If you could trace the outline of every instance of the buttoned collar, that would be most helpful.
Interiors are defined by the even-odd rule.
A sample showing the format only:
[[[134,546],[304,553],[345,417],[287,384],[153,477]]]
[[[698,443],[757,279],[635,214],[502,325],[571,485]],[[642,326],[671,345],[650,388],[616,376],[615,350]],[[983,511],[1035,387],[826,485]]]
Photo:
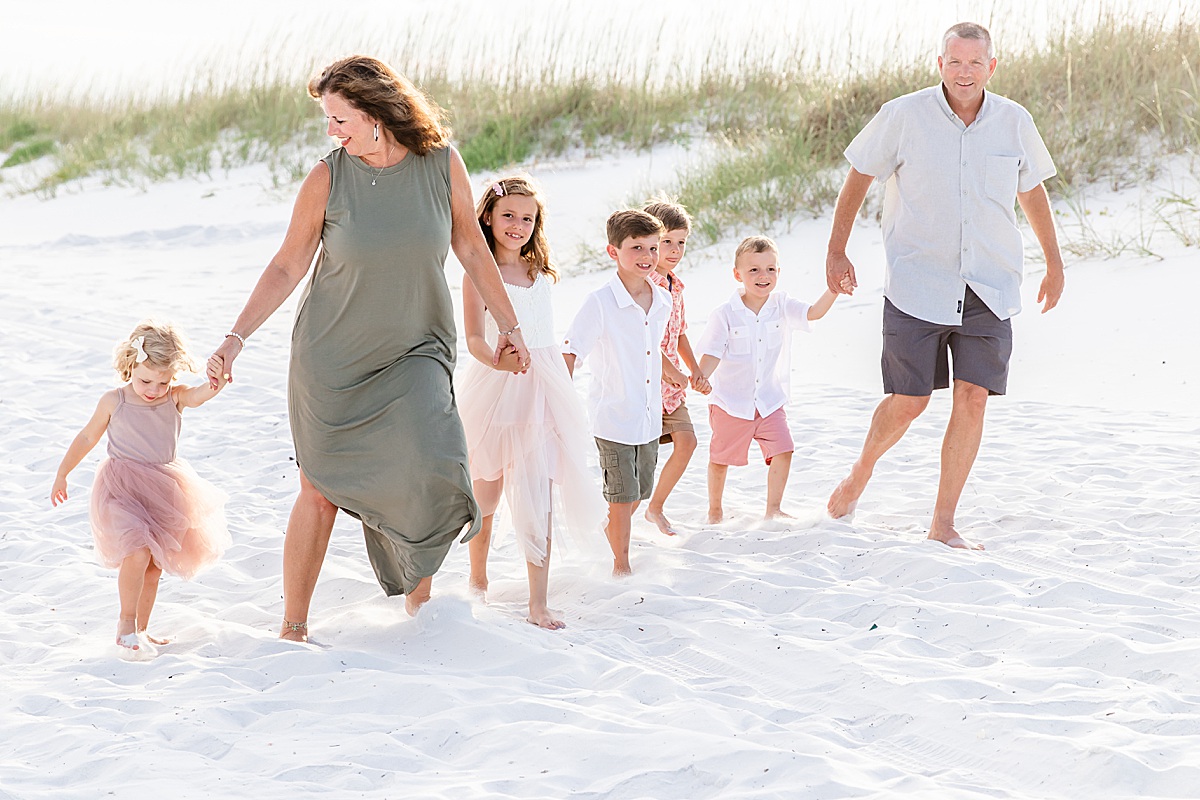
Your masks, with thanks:
[[[757,314],[748,307],[744,302],[744,288],[739,288],[733,294],[729,302],[732,308],[742,315],[753,318],[760,317],[774,307],[778,300],[778,292],[773,290],[762,307]]]
[[[943,82],[939,82],[934,93],[936,96],[939,106],[950,121],[959,124],[963,124],[961,119],[957,115],[950,106],[946,96],[946,90]],[[976,114],[974,122],[978,124],[984,117],[991,104],[989,100],[990,94],[986,89],[983,92],[983,98],[980,109]]]
[[[617,305],[620,308],[637,305],[618,275],[614,274],[608,285],[612,292]],[[648,276],[645,280],[652,290],[652,302],[651,309],[662,304],[659,294],[653,291],[655,287]]]

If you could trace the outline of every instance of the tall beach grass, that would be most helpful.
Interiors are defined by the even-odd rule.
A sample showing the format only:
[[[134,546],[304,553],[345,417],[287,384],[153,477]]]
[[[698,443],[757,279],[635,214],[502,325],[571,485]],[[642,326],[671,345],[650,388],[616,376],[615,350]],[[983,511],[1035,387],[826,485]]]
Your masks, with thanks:
[[[374,49],[406,73],[447,110],[461,152],[471,170],[489,170],[573,151],[595,152],[615,147],[643,148],[668,141],[704,138],[710,158],[692,160],[666,189],[695,211],[701,242],[740,228],[765,228],[824,209],[834,200],[844,169],[841,151],[884,101],[937,82],[933,56],[880,59],[865,70],[833,69],[830,64],[840,45],[784,37],[771,47],[716,45],[685,70],[672,71],[635,48],[621,50],[622,29],[609,26],[584,41],[550,33],[518,64],[498,65],[475,52],[440,62],[404,57],[417,50],[413,37],[430,35],[418,26],[399,41],[380,40]],[[49,195],[85,176],[118,183],[141,183],[264,162],[280,184],[297,180],[329,145],[317,105],[304,94],[304,75],[281,75],[282,53],[256,54],[258,66],[237,72],[201,65],[190,85],[131,98],[101,99],[47,92],[0,98],[0,187]],[[1200,152],[1200,21],[1145,19],[1101,14],[1093,24],[1043,35],[1039,40],[1007,47],[998,38],[1000,66],[990,88],[1025,105],[1033,115],[1060,169],[1050,188],[1059,194],[1098,180],[1117,186],[1154,174],[1165,154]],[[446,42],[447,53],[463,53],[462,45]]]

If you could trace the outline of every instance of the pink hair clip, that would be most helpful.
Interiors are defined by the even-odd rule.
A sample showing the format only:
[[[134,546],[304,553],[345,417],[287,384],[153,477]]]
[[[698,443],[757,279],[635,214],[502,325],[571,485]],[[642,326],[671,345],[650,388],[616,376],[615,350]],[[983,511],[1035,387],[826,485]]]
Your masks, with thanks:
[[[497,197],[503,197],[505,194],[504,187],[500,182],[496,182],[491,187]]]

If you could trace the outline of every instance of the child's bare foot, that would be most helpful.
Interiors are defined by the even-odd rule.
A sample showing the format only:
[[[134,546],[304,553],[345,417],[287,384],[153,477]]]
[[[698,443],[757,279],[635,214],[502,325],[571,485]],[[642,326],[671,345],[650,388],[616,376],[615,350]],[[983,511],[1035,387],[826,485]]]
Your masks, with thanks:
[[[405,600],[405,607],[408,614],[415,617],[420,609],[431,598],[431,586],[432,582],[431,578],[425,578],[420,581],[415,589],[406,595]]]
[[[488,582],[486,577],[480,580],[472,576],[469,581],[469,592],[471,596],[482,602],[486,602],[486,597],[488,586]]]
[[[149,635],[145,630],[138,632],[144,636],[147,641],[157,646],[162,646],[170,644],[171,640],[167,638],[160,638]]]
[[[707,524],[716,524],[722,522],[724,518],[723,508],[709,508],[706,520]]]
[[[616,578],[622,578],[632,575],[632,570],[630,564],[626,561],[622,563],[614,561],[614,565],[612,575]]]
[[[764,519],[768,520],[781,519],[795,519],[794,515],[785,512],[778,508],[774,509],[767,509]]]
[[[931,540],[940,542],[954,549],[975,550],[985,550],[984,546],[972,543],[961,537],[953,527],[946,527],[941,529],[937,528],[931,529],[927,538]]]
[[[536,609],[532,607],[526,621],[541,628],[549,630],[557,630],[565,628],[566,624],[547,608],[544,607]]]
[[[654,523],[662,534],[670,536],[674,536],[679,533],[672,525],[663,512],[647,509],[644,516],[647,521]]]

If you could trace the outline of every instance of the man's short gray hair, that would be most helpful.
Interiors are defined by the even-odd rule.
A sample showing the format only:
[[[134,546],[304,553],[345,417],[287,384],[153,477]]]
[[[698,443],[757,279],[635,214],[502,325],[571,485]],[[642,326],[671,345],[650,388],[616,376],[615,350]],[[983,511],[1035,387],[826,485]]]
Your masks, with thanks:
[[[962,22],[954,25],[945,32],[942,40],[941,55],[945,55],[949,40],[953,38],[981,40],[987,44],[988,59],[995,58],[994,49],[990,34],[987,29],[978,24],[969,22]]]

